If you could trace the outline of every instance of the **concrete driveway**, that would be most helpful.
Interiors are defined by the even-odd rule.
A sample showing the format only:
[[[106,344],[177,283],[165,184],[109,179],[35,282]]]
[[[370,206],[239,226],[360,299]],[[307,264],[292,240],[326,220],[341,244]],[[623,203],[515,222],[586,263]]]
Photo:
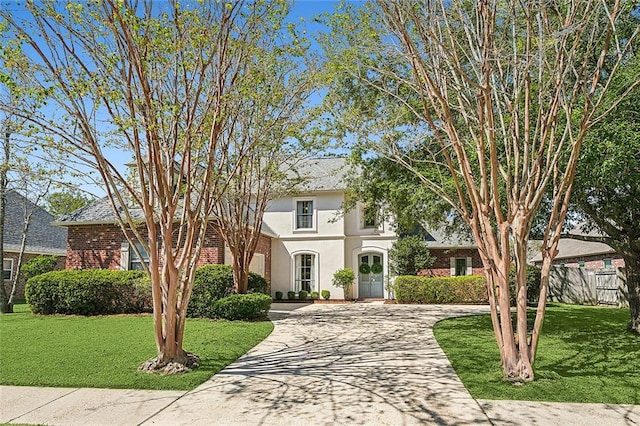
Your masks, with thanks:
[[[465,389],[433,337],[432,325],[441,318],[488,312],[485,306],[389,305],[371,304],[327,305],[273,304],[272,315],[275,327],[271,335],[247,354],[193,391],[169,391],[47,388],[0,386],[0,423],[7,422],[55,425],[141,425],[387,425],[437,424],[448,425],[574,425],[579,426],[640,425],[640,406],[600,404],[569,404],[542,402],[473,400]]]
[[[472,399],[455,374],[450,364],[433,337],[431,326],[438,320],[445,317],[487,312],[487,308],[478,306],[431,306],[427,309],[423,306],[369,304],[327,305],[316,304],[292,311],[286,316],[282,306],[273,306],[277,318],[275,330],[270,337],[241,359],[149,420],[147,424],[244,424],[248,425],[329,424],[485,424],[488,419],[476,401]]]

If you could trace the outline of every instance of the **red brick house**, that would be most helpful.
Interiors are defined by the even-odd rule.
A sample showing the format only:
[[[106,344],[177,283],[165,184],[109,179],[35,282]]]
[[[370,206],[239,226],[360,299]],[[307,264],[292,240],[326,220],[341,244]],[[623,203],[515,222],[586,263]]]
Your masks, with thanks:
[[[107,198],[103,198],[63,218],[56,224],[67,228],[66,259],[66,269],[111,269],[128,270],[141,268],[140,262],[145,262],[144,254],[142,259],[138,259],[135,250],[130,249],[129,244],[117,222]],[[222,237],[214,225],[210,223],[207,230],[204,243],[197,266],[202,266],[208,264],[230,264],[229,252],[225,253],[225,245]],[[263,227],[263,232],[260,240],[250,269],[263,275],[269,282],[271,274],[271,236],[267,227]],[[143,228],[141,233],[144,238],[145,231]]]

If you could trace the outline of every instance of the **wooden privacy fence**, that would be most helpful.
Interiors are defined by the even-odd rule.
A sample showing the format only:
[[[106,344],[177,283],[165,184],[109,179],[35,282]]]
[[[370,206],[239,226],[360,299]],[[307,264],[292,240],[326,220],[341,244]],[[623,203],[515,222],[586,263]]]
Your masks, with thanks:
[[[627,290],[624,272],[623,268],[611,268],[594,270],[590,269],[555,266],[551,269],[549,280],[549,300],[565,303],[596,305],[600,304],[620,306],[627,306]]]

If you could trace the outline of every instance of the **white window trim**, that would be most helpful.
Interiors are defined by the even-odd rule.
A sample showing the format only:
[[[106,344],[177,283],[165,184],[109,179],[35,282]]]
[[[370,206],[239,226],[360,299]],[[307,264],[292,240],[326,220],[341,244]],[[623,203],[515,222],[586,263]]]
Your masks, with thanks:
[[[310,255],[314,256],[313,272],[314,274],[314,288],[311,289],[311,291],[316,291],[320,292],[320,288],[319,259],[319,253],[314,251],[304,250],[291,253],[291,277],[290,290],[297,293],[296,284],[296,277],[297,273],[296,266],[296,260],[297,256],[302,255]]]
[[[14,258],[4,258],[3,261],[3,278],[4,276],[4,270],[5,272],[4,263],[6,261],[10,261],[10,271],[9,278],[4,279],[4,281],[11,281],[13,278]]]
[[[292,231],[295,233],[316,233],[318,224],[318,210],[317,201],[316,197],[293,197],[292,200]],[[302,201],[311,201],[313,205],[312,218],[312,227],[308,228],[297,228],[297,203]]]
[[[459,256],[461,257],[450,257],[450,276],[457,276],[456,273],[456,263],[457,259],[465,259],[466,267],[465,275],[467,276],[473,274],[473,272],[472,257],[465,257]]]
[[[129,243],[126,241],[121,243],[120,260],[120,270],[131,270],[131,265],[132,255],[135,255],[135,251],[131,248]],[[147,265],[149,262],[149,256],[147,253]]]
[[[358,223],[358,228],[360,231],[377,232],[384,232],[383,222],[381,219],[382,215],[379,211],[376,218],[376,225],[372,227],[365,227],[365,204],[358,202],[356,206],[357,217]]]

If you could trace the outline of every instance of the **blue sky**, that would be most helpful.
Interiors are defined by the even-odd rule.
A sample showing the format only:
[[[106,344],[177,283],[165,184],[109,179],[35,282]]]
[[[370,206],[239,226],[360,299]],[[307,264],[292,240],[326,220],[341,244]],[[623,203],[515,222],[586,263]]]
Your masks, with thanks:
[[[333,11],[340,1],[328,0],[298,0],[293,3],[290,13],[290,20],[294,22],[299,23],[306,29],[307,36],[313,40],[313,35],[318,31],[323,29],[322,25],[314,21],[314,17],[320,14]],[[24,1],[16,0],[0,0],[0,6],[13,14],[21,15],[24,11]],[[114,149],[110,149],[108,155],[113,162],[125,168],[124,164],[132,160],[129,154]],[[85,183],[81,185],[83,189],[97,196],[102,196],[105,194],[100,185],[94,185]],[[304,18],[304,22],[302,23],[300,18]]]

